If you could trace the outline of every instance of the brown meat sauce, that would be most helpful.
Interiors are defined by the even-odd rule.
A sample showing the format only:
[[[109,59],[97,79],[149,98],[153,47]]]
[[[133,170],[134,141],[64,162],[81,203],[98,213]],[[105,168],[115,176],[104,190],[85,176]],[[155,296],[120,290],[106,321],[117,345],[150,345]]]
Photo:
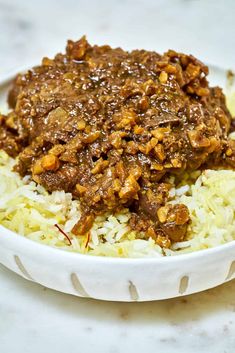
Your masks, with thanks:
[[[0,117],[0,146],[13,156],[20,156],[16,169],[22,176],[31,173],[33,180],[42,185],[49,191],[62,190],[72,193],[74,198],[80,198],[83,216],[72,231],[78,235],[88,232],[97,214],[109,211],[114,213],[127,206],[132,213],[130,225],[133,229],[145,232],[145,238],[152,237],[163,247],[169,247],[171,242],[183,240],[190,220],[187,208],[183,205],[168,206],[170,184],[166,181],[169,174],[179,174],[186,170],[192,170],[225,162],[234,167],[234,145],[226,139],[230,128],[231,117],[226,107],[224,96],[220,88],[209,88],[207,78],[208,68],[192,56],[178,53],[170,50],[162,56],[156,53],[143,50],[125,51],[119,48],[113,49],[108,46],[91,46],[84,37],[76,42],[68,41],[65,55],[59,54],[52,60],[44,57],[41,65],[17,77],[9,96],[9,104],[12,110],[8,115]]]

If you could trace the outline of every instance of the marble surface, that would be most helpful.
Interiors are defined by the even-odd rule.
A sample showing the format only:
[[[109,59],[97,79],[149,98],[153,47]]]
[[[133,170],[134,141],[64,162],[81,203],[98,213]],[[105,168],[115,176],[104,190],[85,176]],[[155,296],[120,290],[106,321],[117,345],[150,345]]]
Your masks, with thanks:
[[[126,352],[131,353],[144,352],[153,353],[158,352],[173,353],[233,353],[235,348],[235,280],[215,289],[193,295],[175,299],[145,303],[125,303],[105,302],[88,299],[81,299],[47,289],[41,286],[27,281],[0,266],[0,351],[4,353],[29,353],[54,352],[58,353],[71,352],[121,353]]]
[[[29,282],[21,278],[0,266],[0,353],[83,352],[101,352],[106,353],[131,352],[198,353],[233,353],[235,349],[235,280],[212,290],[183,298],[149,303],[116,303],[82,299],[59,293]],[[16,0],[0,0],[0,78],[12,70],[38,62],[40,57],[44,55],[52,56],[56,51],[62,50],[67,38],[75,39],[86,33],[91,42],[106,43],[127,48],[143,47],[161,52],[171,48],[195,54],[203,60],[227,68],[235,68],[235,23],[234,18],[235,4],[233,0],[220,1],[174,0],[137,1],[129,0],[110,1],[42,0],[38,1]]]

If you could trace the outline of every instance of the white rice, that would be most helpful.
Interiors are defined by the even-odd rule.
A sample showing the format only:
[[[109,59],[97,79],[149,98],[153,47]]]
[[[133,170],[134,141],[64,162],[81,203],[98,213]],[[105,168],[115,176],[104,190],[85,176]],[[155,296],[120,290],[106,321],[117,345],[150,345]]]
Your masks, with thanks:
[[[91,230],[89,236],[73,236],[71,230],[80,217],[80,205],[78,200],[72,200],[72,195],[63,191],[56,191],[50,194],[41,186],[30,180],[28,176],[22,178],[16,173],[11,170],[16,161],[8,156],[5,152],[0,151],[0,224],[18,234],[47,245],[75,252],[84,253],[92,255],[118,257],[150,257],[169,256],[209,248],[235,240],[235,219],[234,215],[235,209],[235,172],[230,170],[221,170],[217,171],[207,170],[201,174],[197,171],[190,174],[186,173],[179,187],[173,188],[170,192],[172,199],[171,203],[182,203],[188,206],[192,222],[189,227],[186,240],[172,245],[171,249],[162,249],[151,239],[145,240],[140,238],[144,236],[131,230],[128,224],[130,214],[127,209],[116,215],[107,214],[97,217]],[[56,228],[55,223],[70,237],[71,245],[63,234]],[[191,186],[189,180],[197,180]],[[170,181],[174,183],[174,177]]]
[[[206,170],[198,178],[195,183],[190,186],[187,191],[175,199],[172,203],[183,203],[188,207],[191,218],[191,223],[189,227],[186,241],[173,244],[171,250],[165,250],[167,254],[189,252],[208,248],[216,246],[235,240],[235,172],[231,170]]]
[[[8,156],[5,152],[0,151],[0,224],[13,231],[28,238],[42,243],[48,245],[71,251],[95,255],[119,257],[125,257],[162,256],[162,250],[152,239],[146,240],[140,239],[135,232],[131,230],[128,224],[130,213],[126,209],[121,213],[115,215],[107,214],[97,217],[90,232],[89,242],[86,236],[74,236],[71,232],[71,230],[81,215],[79,201],[72,200],[72,195],[63,191],[56,191],[50,194],[41,186],[30,180],[28,176],[22,179],[18,174],[11,170],[16,161]],[[71,246],[66,238],[55,226],[56,223],[69,237],[72,243]]]

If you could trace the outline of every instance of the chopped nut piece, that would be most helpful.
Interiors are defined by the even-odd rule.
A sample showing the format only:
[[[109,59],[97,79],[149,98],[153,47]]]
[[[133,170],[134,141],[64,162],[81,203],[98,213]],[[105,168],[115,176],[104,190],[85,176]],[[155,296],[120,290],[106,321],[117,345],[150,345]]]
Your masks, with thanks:
[[[75,225],[72,230],[72,234],[73,233],[76,235],[85,235],[90,229],[91,228],[95,218],[94,214],[84,214],[80,219]]]
[[[174,206],[173,211],[175,214],[176,215],[175,220],[176,225],[182,225],[188,222],[190,218],[188,209],[185,205],[181,204],[177,204],[179,205],[175,205],[175,208]]]
[[[210,140],[200,131],[194,130],[190,130],[192,131],[188,131],[188,135],[190,142],[192,146],[192,147],[197,148],[202,148],[209,147],[210,145]]]
[[[84,136],[82,139],[82,140],[85,144],[89,144],[92,143],[98,139],[100,135],[100,131],[96,131],[96,132],[91,133],[87,136]]]
[[[7,127],[12,128],[10,129],[16,130],[17,128],[17,123],[16,125],[17,117],[12,111],[10,114],[9,112],[9,114],[5,121]]]
[[[41,164],[43,169],[49,171],[57,171],[55,170],[59,169],[60,165],[59,159],[55,156],[51,154],[45,155],[47,156],[42,157]]]
[[[119,131],[112,133],[109,138],[110,143],[117,149],[121,147],[122,145],[122,140],[121,135]]]
[[[116,178],[113,183],[113,187],[116,192],[119,192],[121,188],[121,184],[120,180]]]
[[[199,96],[207,96],[211,93],[210,92],[208,88],[198,87],[200,88],[195,89],[196,94]]]
[[[181,168],[182,166],[182,164],[180,160],[176,158],[172,158],[174,159],[171,159],[171,163],[174,168]]]
[[[153,227],[151,225],[146,231],[147,236],[152,238],[155,239],[156,237],[156,233]]]
[[[163,165],[159,164],[160,163],[153,162],[151,165],[151,169],[153,170],[162,171],[163,169]]]
[[[147,96],[151,96],[156,93],[157,89],[157,85],[155,84],[153,80],[149,79],[151,80],[146,81],[143,85],[143,87],[144,91]]]
[[[232,149],[230,148],[229,147],[226,151],[226,155],[230,157],[233,153]]]
[[[95,164],[94,168],[91,171],[92,174],[96,174],[102,172],[109,164],[110,163],[106,160],[103,160],[103,158],[100,158]]]
[[[126,172],[124,166],[123,161],[119,161],[116,166],[115,171],[116,176],[122,181],[120,182],[124,182],[126,174]]]
[[[44,57],[42,60],[42,65],[45,66],[53,66],[54,61],[53,60],[48,58],[49,57]]]
[[[143,133],[144,132],[144,128],[138,125],[135,125],[134,128],[134,133],[138,135]]]
[[[168,169],[172,168],[172,164],[170,163],[166,163],[164,166],[164,168]]]
[[[84,56],[89,45],[87,41],[85,36],[83,36],[79,41],[75,42],[74,42],[70,40],[68,41],[67,50],[68,54],[75,60],[81,60]]]
[[[155,147],[158,142],[159,141],[155,138],[152,138],[148,143],[147,141],[146,145],[139,145],[139,149],[142,153],[149,154],[151,150]]]
[[[85,120],[79,120],[77,124],[77,129],[80,130],[84,130],[86,126],[86,124]]]
[[[117,127],[118,129],[123,128],[129,129],[136,124],[136,113],[130,110],[125,110],[122,114],[122,119],[117,123]]]
[[[52,125],[56,124],[56,125],[64,123],[68,117],[68,113],[62,108],[61,107],[57,107],[57,108],[50,111],[47,118],[48,122]]]
[[[143,112],[147,110],[149,107],[149,98],[146,96],[144,96],[139,100],[138,105],[139,110]]]
[[[155,154],[157,157],[161,162],[164,161],[165,157],[164,149],[162,145],[161,144],[157,144],[154,149]]]
[[[65,151],[65,147],[63,145],[57,144],[59,145],[54,145],[54,147],[49,150],[48,153],[54,155],[58,157],[60,155]]]
[[[37,160],[34,164],[32,168],[32,171],[33,175],[38,175],[44,172],[44,168],[42,167],[41,160]]]
[[[64,74],[63,77],[66,81],[73,82],[73,80],[75,76],[73,73],[69,72],[68,72]]]
[[[208,147],[207,152],[211,153],[218,150],[220,147],[220,141],[215,137],[213,136],[209,138],[210,142],[210,146]]]
[[[96,194],[93,199],[94,204],[95,203],[97,203],[101,200],[101,196],[98,194]]]
[[[129,175],[125,181],[124,186],[125,187],[122,187],[119,193],[119,197],[122,199],[124,198],[128,198],[131,196],[133,197],[140,189],[140,187],[138,183],[133,175]]]
[[[133,141],[129,141],[128,143],[127,141],[126,149],[126,153],[131,154],[133,155],[137,153],[139,149],[138,146],[138,144],[137,143]]]
[[[166,127],[168,128],[159,128],[151,131],[151,133],[154,137],[158,139],[158,141],[162,141],[164,138],[165,134],[170,132],[170,128]]]
[[[161,71],[160,76],[159,74],[159,79],[160,83],[165,84],[166,83],[168,79],[168,75],[165,71]]]
[[[164,207],[160,207],[157,211],[157,214],[158,218],[161,223],[165,223],[167,219],[167,215],[169,210],[169,207],[167,206],[162,206]]]
[[[76,185],[76,190],[80,196],[81,195],[84,194],[87,190],[87,188],[78,183]]]
[[[164,67],[164,71],[168,73],[169,74],[174,74],[178,71],[177,70],[176,66],[172,65],[173,64],[168,64],[168,65]]]
[[[199,76],[201,71],[199,66],[197,66],[191,63],[190,62],[186,69],[186,73],[190,78],[190,80],[192,80]]]
[[[138,165],[134,166],[134,167],[130,169],[130,174],[134,176],[137,181],[140,177],[142,173],[142,168]]]
[[[158,245],[163,248],[170,248],[171,244],[171,240],[167,237],[163,235],[158,234],[155,240]]]

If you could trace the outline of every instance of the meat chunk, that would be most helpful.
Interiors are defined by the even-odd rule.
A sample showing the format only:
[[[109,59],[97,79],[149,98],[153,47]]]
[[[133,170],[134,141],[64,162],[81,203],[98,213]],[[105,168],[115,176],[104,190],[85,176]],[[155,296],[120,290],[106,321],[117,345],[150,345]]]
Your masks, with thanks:
[[[82,206],[84,226],[80,222],[74,228],[75,233],[87,232],[91,226],[95,215],[107,211],[117,212],[121,207],[129,207],[133,214],[130,224],[136,229],[144,231],[147,237],[152,236],[161,246],[169,246],[171,241],[178,241],[184,238],[189,220],[187,209],[182,205],[166,208],[169,186],[165,181],[167,175],[190,169],[195,169],[212,161],[218,161],[228,157],[230,164],[234,163],[235,148],[227,143],[227,135],[230,128],[231,117],[226,107],[223,92],[218,88],[210,88],[207,80],[208,68],[194,57],[170,50],[163,55],[143,50],[125,51],[119,48],[113,49],[108,46],[91,46],[83,36],[78,42],[68,41],[65,54],[59,54],[53,59],[44,58],[41,65],[16,78],[9,96],[9,103],[13,111],[0,122],[0,146],[13,155],[19,155],[19,161],[16,169],[22,175],[32,173],[33,179],[50,191],[60,189],[71,192],[75,198],[79,197]]]

